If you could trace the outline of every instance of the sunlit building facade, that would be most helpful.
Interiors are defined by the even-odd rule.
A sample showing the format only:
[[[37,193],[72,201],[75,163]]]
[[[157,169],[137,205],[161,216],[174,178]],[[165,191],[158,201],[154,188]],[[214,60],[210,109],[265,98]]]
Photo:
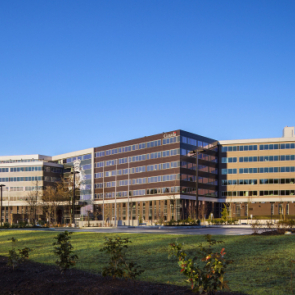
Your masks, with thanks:
[[[225,203],[233,217],[266,216],[295,215],[295,146],[294,127],[284,127],[283,137],[264,139],[229,140],[220,141],[181,130],[172,131],[112,144],[54,156],[31,155],[19,156],[0,156],[0,184],[3,184],[2,221],[15,222],[32,218],[28,198],[35,195],[38,200],[42,200],[42,194],[46,187],[55,185],[61,178],[71,179],[75,170],[76,183],[75,194],[75,220],[79,221],[87,219],[112,221],[120,224],[129,223],[134,220],[149,224],[159,221],[165,221],[199,217],[206,218],[212,213],[214,217],[218,217]],[[63,209],[61,204],[55,222],[60,223],[69,223],[72,212]],[[37,219],[46,219],[40,206],[37,213]],[[190,152],[198,150],[198,158]]]

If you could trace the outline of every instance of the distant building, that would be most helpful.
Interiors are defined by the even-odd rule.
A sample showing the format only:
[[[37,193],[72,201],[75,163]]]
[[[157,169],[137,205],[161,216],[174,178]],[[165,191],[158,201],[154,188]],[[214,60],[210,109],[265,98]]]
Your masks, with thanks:
[[[30,218],[28,196],[35,192],[37,198],[42,199],[43,190],[48,186],[54,185],[63,176],[69,179],[72,169],[80,172],[77,176],[77,199],[75,216],[76,220],[82,220],[90,213],[91,218],[97,219],[120,220],[122,224],[129,219],[148,222],[176,220],[196,217],[196,187],[198,191],[198,217],[207,218],[211,212],[215,217],[219,217],[223,204],[227,204],[232,216],[237,217],[262,215],[271,216],[282,214],[295,216],[295,144],[294,127],[285,127],[281,138],[218,141],[181,130],[159,134],[55,156],[28,155],[22,156],[0,156],[0,184],[4,184],[2,216],[3,221],[15,222]],[[69,223],[71,212],[61,205],[55,223]],[[191,156],[190,152],[199,149],[198,168],[196,172],[196,156]],[[40,207],[37,214],[38,219],[46,219]]]

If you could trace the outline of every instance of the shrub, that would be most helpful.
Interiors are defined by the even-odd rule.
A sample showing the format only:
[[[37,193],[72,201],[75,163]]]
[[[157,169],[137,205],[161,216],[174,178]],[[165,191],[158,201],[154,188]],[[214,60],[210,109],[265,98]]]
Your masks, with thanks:
[[[22,249],[18,249],[18,254],[16,251],[14,247],[15,244],[18,240],[13,237],[10,239],[12,242],[12,248],[13,249],[9,250],[8,259],[8,265],[12,266],[13,270],[27,259],[29,258],[29,252],[34,251],[31,249],[26,247]]]
[[[252,223],[251,225],[253,232],[253,234],[256,234],[254,235],[258,234],[259,230],[260,227],[261,229],[261,225],[259,221],[257,219],[257,221]]]
[[[73,246],[72,246],[70,241],[72,232],[65,231],[58,234],[55,238],[57,241],[53,243],[54,249],[54,254],[59,257],[58,258],[55,263],[60,267],[61,273],[65,272],[68,268],[75,266],[78,256],[75,254],[73,254]]]
[[[8,222],[4,222],[3,227],[3,228],[8,229],[10,228],[10,224]]]
[[[143,270],[139,270],[140,266],[136,266],[136,264],[132,262],[128,263],[126,261],[126,251],[128,247],[127,244],[132,242],[128,238],[124,238],[119,237],[111,238],[105,237],[104,247],[99,251],[107,253],[110,257],[110,260],[107,266],[103,268],[102,276],[111,276],[114,278],[119,277],[123,277],[127,278],[134,279],[142,273],[145,271]]]
[[[182,249],[182,245],[176,243],[170,244],[170,253],[169,257],[175,256],[179,259],[178,264],[181,269],[180,272],[187,277],[186,282],[190,283],[192,290],[198,292],[198,294],[214,294],[218,290],[228,288],[227,281],[224,280],[225,270],[228,264],[233,262],[230,260],[226,260],[223,258],[226,253],[224,252],[224,248],[219,252],[213,253],[212,246],[223,242],[212,239],[211,235],[206,235],[206,239],[208,244],[205,248],[201,243],[198,247],[197,256],[193,258],[187,258],[188,254]]]
[[[229,214],[227,206],[225,204],[222,206],[224,206],[222,210],[221,215],[222,217],[221,218],[224,223],[226,223],[228,219]]]

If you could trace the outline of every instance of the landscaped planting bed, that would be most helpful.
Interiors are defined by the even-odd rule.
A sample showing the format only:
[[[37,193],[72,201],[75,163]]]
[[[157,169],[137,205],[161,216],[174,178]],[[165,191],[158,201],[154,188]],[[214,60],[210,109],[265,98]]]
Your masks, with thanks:
[[[250,236],[214,236],[215,239],[224,241],[224,243],[215,247],[217,251],[224,247],[227,259],[231,259],[235,261],[228,266],[226,278],[232,291],[240,291],[247,294],[292,294],[291,289],[295,290],[295,264],[291,265],[291,260],[295,260],[295,235],[268,236],[262,235]],[[143,290],[158,285],[157,294],[165,294],[158,290],[172,290],[182,292],[188,289],[178,289],[173,285],[189,287],[184,281],[176,260],[168,258],[168,245],[178,239],[178,243],[184,243],[184,250],[192,253],[199,243],[205,241],[204,237],[197,235],[189,235],[119,234],[123,237],[129,237],[133,243],[128,247],[127,259],[137,263],[146,271],[137,279],[144,282],[145,286],[137,287]],[[18,239],[16,249],[27,247],[35,249],[30,254],[30,260],[41,264],[34,271],[34,267],[27,267],[25,263],[17,270],[13,271],[7,267],[3,260],[1,266],[0,285],[3,289],[8,284],[7,280],[11,277],[11,286],[19,286],[24,290],[34,284],[31,280],[42,281],[46,290],[57,288],[62,285],[63,276],[54,266],[55,257],[52,244],[58,232],[42,231],[14,230],[0,230],[0,255],[7,256],[12,244],[8,239],[14,237]],[[87,278],[98,282],[96,288],[101,284],[110,285],[103,291],[108,292],[107,288],[115,288],[116,284],[123,290],[127,289],[134,294],[143,294],[131,288],[133,283],[119,279],[117,283],[110,279],[101,277],[102,268],[107,264],[108,258],[98,250],[103,246],[104,236],[113,237],[118,235],[101,233],[74,233],[71,238],[75,253],[79,256],[75,270],[71,270],[64,276],[71,276],[68,281],[72,289],[81,284],[79,288],[95,287]],[[47,267],[55,269],[56,273],[50,270],[38,271],[39,267]],[[11,294],[41,294],[27,291],[27,293],[12,292]],[[79,293],[72,291],[76,294],[97,294],[95,293]],[[103,294],[123,294],[125,293],[99,293]],[[85,276],[85,281],[77,278]],[[136,280],[135,287],[141,284]],[[57,292],[48,294],[63,294]],[[70,291],[66,294],[75,294]]]

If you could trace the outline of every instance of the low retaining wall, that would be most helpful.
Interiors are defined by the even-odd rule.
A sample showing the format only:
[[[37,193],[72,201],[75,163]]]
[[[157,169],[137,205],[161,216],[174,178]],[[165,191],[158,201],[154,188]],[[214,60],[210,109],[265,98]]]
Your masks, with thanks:
[[[109,221],[95,220],[93,221],[79,221],[78,224],[79,227],[115,227],[116,225],[114,220]],[[126,226],[128,225],[128,221],[122,220],[118,220],[117,222],[117,226]],[[136,220],[131,221],[130,219],[130,226],[138,226],[138,221]]]

